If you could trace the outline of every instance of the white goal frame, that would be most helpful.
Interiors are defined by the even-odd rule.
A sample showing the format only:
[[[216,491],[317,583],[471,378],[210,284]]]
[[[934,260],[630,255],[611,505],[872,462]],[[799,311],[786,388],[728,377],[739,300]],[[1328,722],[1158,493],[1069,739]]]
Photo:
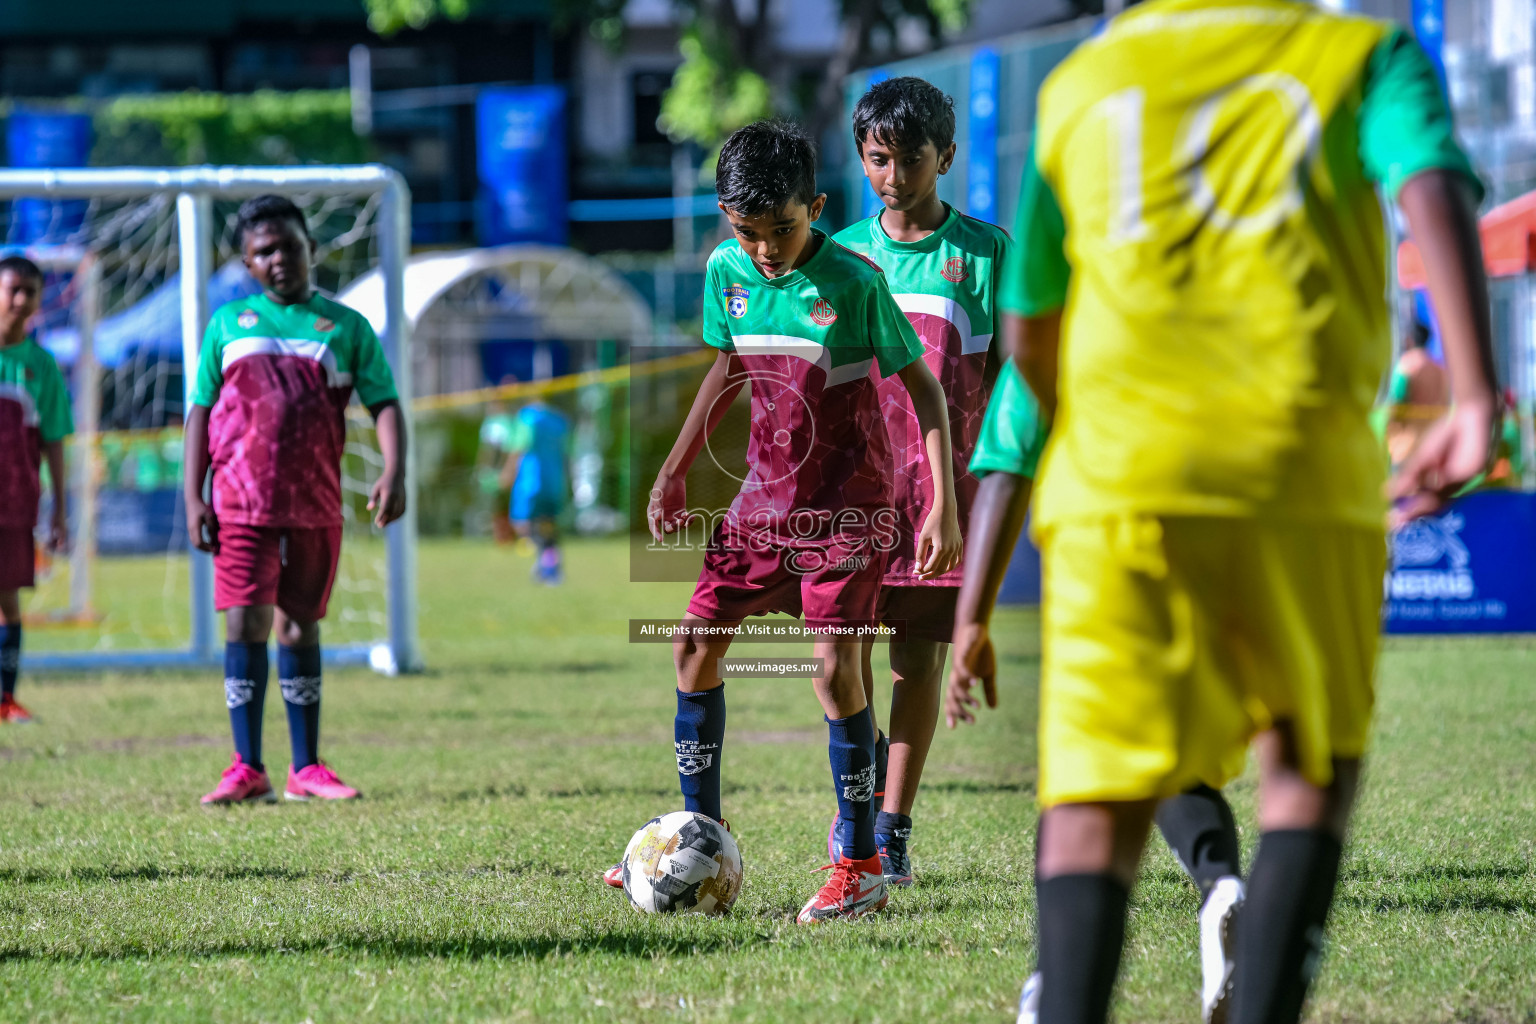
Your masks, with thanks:
[[[381,165],[306,167],[195,167],[20,170],[0,168],[0,201],[20,198],[83,199],[103,197],[130,198],[170,194],[176,195],[185,394],[189,406],[200,347],[209,316],[207,288],[212,271],[212,203],[214,198],[240,199],[270,192],[299,192],[356,198],[379,197],[378,266],[383,282],[386,318],[380,339],[395,378],[406,430],[411,426],[410,325],[404,311],[404,270],[410,247],[410,192],[400,172]],[[405,515],[386,529],[388,640],[378,645],[325,646],[326,661],[335,664],[368,664],[388,674],[421,670],[417,625],[417,475],[415,458],[406,460],[407,505]],[[214,609],[212,558],[192,548],[190,555],[191,641],[187,648],[166,650],[58,652],[28,654],[27,670],[71,672],[214,666],[222,663],[223,646]],[[83,450],[94,451],[95,410],[81,423]],[[84,523],[96,513],[93,508],[78,510]],[[86,311],[87,325],[97,311]]]

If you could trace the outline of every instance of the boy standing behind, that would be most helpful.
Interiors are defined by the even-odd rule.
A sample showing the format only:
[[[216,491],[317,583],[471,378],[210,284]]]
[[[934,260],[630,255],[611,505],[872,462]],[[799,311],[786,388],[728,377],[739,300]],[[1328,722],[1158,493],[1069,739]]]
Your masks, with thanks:
[[[991,357],[997,287],[1010,243],[1002,228],[959,213],[938,198],[938,180],[953,163],[955,118],[952,98],[921,78],[901,77],[876,84],[860,99],[853,116],[853,137],[867,178],[885,206],[881,213],[845,228],[834,239],[881,267],[895,299],[924,345],[924,360],[946,394],[958,524],[964,537],[977,482],[967,467],[981,427],[998,361]],[[904,624],[905,638],[888,646],[893,679],[888,772],[882,763],[876,793],[884,799],[875,827],[887,883],[908,886],[914,878],[907,848],[916,793],[937,720],[942,670],[952,632],[962,572],[958,564],[945,574],[919,575],[917,544],[933,483],[920,422],[904,389],[889,377],[877,382],[879,406],[890,439],[894,506],[899,514],[897,547],[888,556],[876,617],[889,625]],[[873,698],[873,672],[868,670],[870,641],[865,641],[866,697]]]
[[[35,553],[34,533],[39,511],[41,462],[47,460],[53,496],[49,549],[61,550],[67,542],[63,439],[74,431],[69,401],[62,376],[53,357],[28,334],[28,323],[39,310],[44,275],[32,261],[14,256],[0,260],[0,722],[18,724],[30,722],[32,717],[14,698],[23,639],[19,589],[34,586]]]
[[[813,229],[827,198],[815,190],[813,145],[798,128],[783,122],[759,122],[735,132],[721,149],[716,192],[736,238],[718,246],[707,267],[703,339],[719,351],[656,483],[647,515],[656,539],[683,528],[687,520],[685,475],[727,406],[750,379],[752,405],[747,480],[713,537],[675,649],[678,686],[674,741],[686,809],[720,820],[720,760],[725,724],[724,694],[718,664],[729,648],[731,631],[747,616],[777,611],[801,614],[812,630],[865,626],[873,620],[885,561],[881,538],[892,500],[885,437],[871,366],[900,378],[917,414],[934,486],[920,498],[927,511],[911,558],[924,576],[943,574],[958,564],[961,551],[955,506],[951,448],[943,392],[923,362],[921,346],[876,266]],[[814,683],[829,727],[829,758],[842,821],[841,847],[830,878],[799,912],[800,923],[859,916],[886,905],[885,879],[874,841],[875,731],[862,684],[862,640],[845,635],[815,643],[825,674]]]
[[[186,507],[192,544],[214,555],[216,607],[226,613],[225,693],[236,750],[217,788],[202,798],[203,805],[276,800],[261,757],[262,712],[268,678],[267,640],[276,624],[279,642],[279,679],[289,725],[293,758],[284,795],[291,800],[355,798],[358,794],[317,758],[322,673],[319,622],[324,616],[338,564],[342,531],[340,463],[345,441],[344,413],[354,388],[374,417],[385,466],[367,505],[380,529],[404,514],[405,437],[393,378],[378,339],[361,314],[314,292],[309,278],[314,246],[301,211],[288,199],[270,194],[248,200],[239,210],[236,235],[246,265],[264,292],[226,304],[214,313],[206,333],[186,429]],[[212,508],[203,499],[203,484],[212,465]]]

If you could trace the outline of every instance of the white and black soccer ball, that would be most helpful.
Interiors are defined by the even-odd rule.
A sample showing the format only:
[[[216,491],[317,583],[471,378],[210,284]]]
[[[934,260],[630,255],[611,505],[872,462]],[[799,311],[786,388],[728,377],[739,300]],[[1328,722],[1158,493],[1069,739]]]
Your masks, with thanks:
[[[677,811],[649,820],[630,840],[622,862],[623,887],[632,905],[642,913],[690,913],[723,914],[729,911],[740,892],[744,870],[736,841],[729,831],[718,822],[698,813]]]

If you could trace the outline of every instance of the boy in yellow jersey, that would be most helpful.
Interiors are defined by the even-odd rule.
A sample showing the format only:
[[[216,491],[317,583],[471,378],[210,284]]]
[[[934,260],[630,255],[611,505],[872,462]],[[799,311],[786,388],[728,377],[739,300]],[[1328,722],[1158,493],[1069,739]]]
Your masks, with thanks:
[[[1241,1024],[1298,1020],[1337,875],[1342,840],[1370,724],[1384,550],[1383,464],[1367,418],[1389,355],[1385,237],[1375,185],[1400,206],[1429,265],[1430,292],[1441,317],[1456,406],[1393,482],[1400,518],[1432,510],[1486,465],[1498,411],[1474,210],[1480,189],[1455,141],[1440,84],[1422,50],[1389,25],[1283,0],[1155,0],[1126,12],[1057,68],[1044,85],[1019,210],[1016,269],[1004,284],[1005,343],[1055,425],[1040,468],[1034,525],[1045,565],[1039,798],[1044,808],[1037,877],[1041,1024],[1105,1020],[1123,941],[1126,898],[1157,801],[1199,782],[1219,786],[1241,769],[1246,743],[1258,737],[1261,839],[1239,923],[1230,1021]]]

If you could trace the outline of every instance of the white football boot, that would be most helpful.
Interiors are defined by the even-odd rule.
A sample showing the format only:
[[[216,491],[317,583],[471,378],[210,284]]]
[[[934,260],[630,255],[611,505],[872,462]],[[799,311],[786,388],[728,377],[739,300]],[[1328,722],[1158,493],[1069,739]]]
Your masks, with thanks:
[[[1199,913],[1202,974],[1202,1018],[1205,1024],[1227,1024],[1233,987],[1236,918],[1246,897],[1243,881],[1235,876],[1224,876],[1215,882]]]

